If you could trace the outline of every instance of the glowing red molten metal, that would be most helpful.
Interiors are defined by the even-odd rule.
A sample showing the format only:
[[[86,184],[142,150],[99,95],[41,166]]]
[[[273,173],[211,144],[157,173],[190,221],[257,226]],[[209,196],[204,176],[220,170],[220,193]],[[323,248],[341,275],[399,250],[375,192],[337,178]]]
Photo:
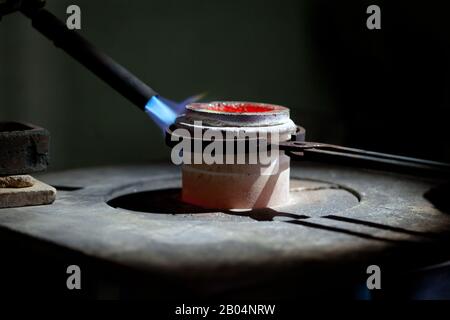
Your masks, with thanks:
[[[246,103],[227,104],[223,103],[218,103],[216,104],[211,104],[206,107],[207,110],[211,111],[231,113],[262,113],[275,111],[277,107],[262,104]]]

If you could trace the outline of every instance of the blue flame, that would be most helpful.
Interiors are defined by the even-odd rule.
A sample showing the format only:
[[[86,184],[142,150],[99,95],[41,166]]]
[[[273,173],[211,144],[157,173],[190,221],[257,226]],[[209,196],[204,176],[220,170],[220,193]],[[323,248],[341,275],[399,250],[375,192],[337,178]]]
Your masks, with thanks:
[[[176,111],[175,104],[170,101],[163,101],[166,100],[158,96],[153,96],[147,103],[145,107],[145,111],[163,131],[168,127],[174,122],[178,115]]]
[[[147,103],[145,107],[145,111],[164,132],[170,125],[174,123],[177,117],[184,112],[186,105],[192,102],[199,100],[203,95],[198,95],[189,98],[180,103],[174,102],[170,100],[164,98],[160,96],[153,96]]]

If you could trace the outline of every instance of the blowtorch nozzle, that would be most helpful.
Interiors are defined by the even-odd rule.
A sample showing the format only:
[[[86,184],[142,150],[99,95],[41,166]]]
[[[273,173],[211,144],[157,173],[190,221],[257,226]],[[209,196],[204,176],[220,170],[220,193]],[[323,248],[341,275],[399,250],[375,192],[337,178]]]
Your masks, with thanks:
[[[200,94],[191,97],[179,103],[164,98],[157,95],[153,96],[148,102],[145,107],[145,111],[155,122],[164,132],[170,125],[174,123],[177,117],[185,111],[185,106],[193,102],[200,100],[205,94]]]

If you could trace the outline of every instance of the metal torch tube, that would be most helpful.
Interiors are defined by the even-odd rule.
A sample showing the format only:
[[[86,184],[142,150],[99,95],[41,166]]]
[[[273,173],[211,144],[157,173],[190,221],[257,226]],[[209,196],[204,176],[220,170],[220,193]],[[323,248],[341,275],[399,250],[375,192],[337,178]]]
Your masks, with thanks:
[[[60,48],[79,62],[127,99],[143,111],[148,101],[157,93],[134,75],[105,54],[99,50],[73,30],[69,30],[64,23],[51,13],[43,9],[29,11],[23,10],[22,12],[32,20],[32,26],[53,42],[56,46]]]

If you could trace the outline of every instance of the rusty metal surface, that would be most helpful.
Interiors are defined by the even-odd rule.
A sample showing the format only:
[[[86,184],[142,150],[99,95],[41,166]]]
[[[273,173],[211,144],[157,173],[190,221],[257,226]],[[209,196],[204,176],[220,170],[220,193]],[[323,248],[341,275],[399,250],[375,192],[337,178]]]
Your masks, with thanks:
[[[47,168],[49,157],[49,134],[47,130],[30,124],[15,122],[0,122],[0,175],[8,175],[27,174],[42,171]]]
[[[82,169],[43,175],[39,179],[59,187],[57,199],[53,205],[44,207],[5,209],[0,210],[0,226],[39,239],[107,261],[143,271],[152,275],[170,277],[180,285],[209,293],[231,290],[235,293],[262,284],[272,283],[269,294],[281,294],[326,286],[328,280],[334,283],[344,279],[343,272],[365,277],[365,269],[369,263],[381,264],[385,268],[408,269],[437,262],[448,257],[450,214],[436,208],[424,195],[444,182],[437,179],[421,179],[410,176],[351,168],[304,163],[291,169],[299,201],[273,209],[243,212],[206,211],[180,206],[177,200],[180,185],[179,172],[174,166],[163,165]],[[137,196],[141,207],[115,208],[106,203],[128,194],[139,195],[140,191],[148,194]]]

